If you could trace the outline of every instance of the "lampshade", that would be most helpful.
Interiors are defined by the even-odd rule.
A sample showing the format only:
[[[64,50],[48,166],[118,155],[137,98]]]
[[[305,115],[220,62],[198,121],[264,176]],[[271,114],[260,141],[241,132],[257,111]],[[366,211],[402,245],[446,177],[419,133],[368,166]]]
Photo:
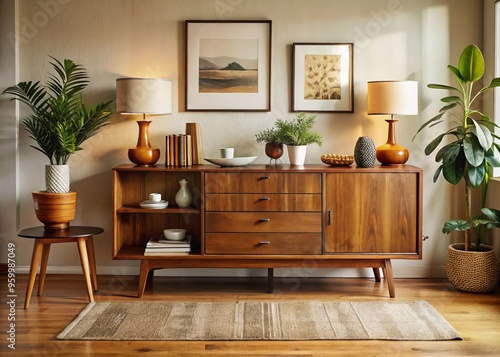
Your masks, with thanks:
[[[149,138],[148,129],[151,122],[145,120],[146,114],[151,115],[168,114],[172,114],[172,85],[171,81],[163,79],[147,78],[120,78],[116,80],[116,111],[122,114],[142,114],[143,120],[137,122],[139,129],[139,134],[136,147],[128,150],[128,158],[134,163],[140,166],[152,166],[158,161],[160,154],[160,150],[151,146]]]
[[[375,81],[368,82],[367,95],[367,113],[373,115],[391,115],[390,119],[385,120],[389,124],[387,144],[377,147],[376,152],[377,160],[383,165],[400,165],[406,163],[409,157],[409,153],[407,149],[401,146],[396,143],[395,124],[398,121],[394,119],[394,115],[414,115],[418,114],[418,83],[414,81]]]
[[[151,78],[118,78],[116,81],[116,111],[122,114],[172,114],[172,85],[171,80]]]
[[[373,114],[377,115],[388,114],[392,115],[396,114],[403,115],[414,115],[418,114],[418,83],[415,81],[374,81],[372,82],[368,82],[367,103],[367,108],[368,114]]]

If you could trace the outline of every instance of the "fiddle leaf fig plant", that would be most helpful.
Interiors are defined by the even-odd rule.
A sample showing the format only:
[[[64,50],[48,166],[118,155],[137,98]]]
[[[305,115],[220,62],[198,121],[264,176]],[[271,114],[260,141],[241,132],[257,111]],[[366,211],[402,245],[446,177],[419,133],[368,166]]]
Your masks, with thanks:
[[[500,212],[495,209],[484,208],[486,193],[489,180],[489,168],[500,166],[500,162],[494,152],[500,152],[500,146],[495,140],[499,138],[495,133],[496,124],[477,108],[477,102],[485,92],[500,85],[500,78],[494,78],[487,86],[481,87],[480,82],[483,78],[485,67],[485,62],[481,50],[475,45],[469,45],[463,51],[459,59],[457,68],[449,64],[448,67],[458,83],[454,86],[439,84],[428,84],[429,88],[449,91],[450,94],[440,99],[444,104],[439,113],[423,124],[417,132],[414,138],[425,128],[431,128],[442,123],[447,124],[445,131],[440,134],[426,146],[424,151],[426,155],[430,155],[443,143],[435,155],[435,161],[440,163],[433,177],[435,183],[441,174],[446,181],[454,185],[464,181],[465,193],[464,210],[465,218],[447,221],[444,225],[442,232],[448,234],[454,231],[464,231],[465,250],[470,250],[470,231],[473,227],[478,231],[476,245],[477,250],[482,240],[481,227],[492,228],[500,226]],[[482,187],[482,209],[480,214],[472,216],[472,189]]]

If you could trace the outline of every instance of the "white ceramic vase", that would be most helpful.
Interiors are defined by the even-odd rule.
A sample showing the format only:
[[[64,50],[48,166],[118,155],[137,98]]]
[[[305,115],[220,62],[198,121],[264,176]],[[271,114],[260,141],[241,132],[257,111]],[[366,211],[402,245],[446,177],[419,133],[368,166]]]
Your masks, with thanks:
[[[306,154],[307,149],[307,145],[296,146],[292,145],[287,145],[287,149],[290,162],[291,165],[301,166],[304,165]]]
[[[178,207],[185,208],[190,206],[192,202],[192,196],[187,186],[188,182],[186,179],[181,179],[179,182],[180,188],[175,197],[175,201]]]

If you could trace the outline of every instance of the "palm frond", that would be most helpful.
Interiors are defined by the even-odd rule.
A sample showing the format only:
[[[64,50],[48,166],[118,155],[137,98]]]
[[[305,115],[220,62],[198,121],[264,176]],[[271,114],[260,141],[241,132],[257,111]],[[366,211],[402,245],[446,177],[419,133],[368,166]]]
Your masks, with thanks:
[[[85,68],[68,58],[61,62],[55,58],[51,57],[54,73],[49,74],[45,87],[38,82],[21,82],[4,90],[3,94],[13,95],[13,100],[18,100],[27,105],[33,113],[23,119],[23,123],[31,138],[36,141],[37,146],[31,146],[48,157],[51,164],[66,164],[70,156],[81,149],[81,144],[99,131],[101,127],[107,124],[111,116],[110,108],[112,101],[108,101],[86,108],[80,93],[89,85],[89,77]]]

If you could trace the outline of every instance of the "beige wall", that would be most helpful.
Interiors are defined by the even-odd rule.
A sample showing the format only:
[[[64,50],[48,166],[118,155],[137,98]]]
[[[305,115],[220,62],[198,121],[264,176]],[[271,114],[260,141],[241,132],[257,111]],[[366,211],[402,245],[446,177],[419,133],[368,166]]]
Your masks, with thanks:
[[[351,153],[357,138],[362,135],[371,136],[379,146],[385,142],[388,128],[381,117],[366,115],[366,82],[371,80],[410,79],[419,81],[420,114],[412,117],[401,117],[397,129],[398,142],[410,150],[409,163],[424,168],[424,234],[430,237],[424,244],[424,261],[402,261],[394,263],[396,276],[443,276],[446,247],[451,240],[439,233],[443,221],[454,216],[452,189],[441,180],[433,185],[432,177],[437,165],[422,153],[423,148],[433,135],[432,131],[420,136],[413,143],[412,138],[418,127],[438,110],[440,93],[428,90],[425,85],[430,82],[450,82],[446,66],[456,61],[463,47],[472,42],[482,46],[483,22],[483,2],[475,0],[227,0],[20,0],[19,5],[19,80],[46,79],[48,55],[61,59],[70,58],[82,64],[89,70],[92,82],[85,97],[89,102],[114,98],[115,79],[124,76],[165,77],[173,80],[174,111],[172,115],[155,118],[149,132],[154,146],[163,148],[165,134],[182,132],[186,122],[195,121],[201,123],[206,156],[216,155],[220,146],[234,146],[239,156],[258,155],[257,163],[267,162],[262,145],[253,140],[256,132],[271,125],[276,118],[290,118],[291,70],[291,43],[298,42],[354,43],[354,113],[319,113],[316,128],[325,135],[324,147],[309,146],[307,163],[319,163],[321,153]],[[184,112],[184,23],[186,19],[207,20],[227,20],[272,19],[272,88],[271,113]],[[79,194],[76,220],[72,223],[102,226],[106,232],[95,239],[99,273],[137,273],[137,262],[111,260],[112,221],[111,202],[111,168],[127,162],[126,149],[135,146],[138,128],[134,121],[115,116],[111,124],[85,145],[85,150],[71,157],[72,188]],[[16,243],[18,268],[22,271],[29,265],[32,243],[12,235],[18,228],[39,224],[34,215],[30,193],[43,187],[43,172],[46,159],[28,146],[31,142],[23,129],[19,131],[19,227],[13,219],[2,231],[11,232],[7,240]],[[53,248],[49,263],[51,272],[80,272],[76,247],[61,245]],[[322,270],[311,273],[315,275],[356,275],[366,273],[355,270],[335,271]],[[1,195],[15,190],[10,182],[4,183],[2,178]],[[203,274],[199,271],[177,271],[176,274]],[[214,272],[210,274],[235,274],[230,271]],[[9,16],[2,11],[0,21]]]
[[[18,151],[17,120],[16,103],[0,97],[0,243],[0,262],[7,262],[8,253],[7,248],[7,243],[13,240],[17,231],[18,215],[18,186],[17,182],[18,172]],[[0,0],[0,92],[8,86],[17,81],[16,58],[16,48],[9,40],[8,34],[16,32],[16,23],[15,19],[16,5],[15,1],[6,1]]]

